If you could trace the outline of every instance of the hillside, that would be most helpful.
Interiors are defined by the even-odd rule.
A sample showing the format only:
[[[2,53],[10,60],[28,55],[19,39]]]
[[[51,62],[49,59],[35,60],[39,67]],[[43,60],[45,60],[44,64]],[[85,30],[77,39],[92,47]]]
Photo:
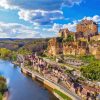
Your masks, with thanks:
[[[41,51],[41,52],[45,50],[43,49],[46,49],[49,38],[47,39],[40,39],[42,38],[36,39],[8,39],[10,38],[5,39],[1,38],[3,39],[0,39],[0,48],[5,48],[16,51],[27,50],[32,52],[36,52],[37,50],[37,52]]]

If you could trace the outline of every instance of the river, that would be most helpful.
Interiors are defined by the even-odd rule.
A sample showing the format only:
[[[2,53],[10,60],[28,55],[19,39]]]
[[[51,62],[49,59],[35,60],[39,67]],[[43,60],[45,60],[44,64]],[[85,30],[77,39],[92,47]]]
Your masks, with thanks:
[[[7,79],[7,83],[9,91],[9,100],[57,100],[57,98],[55,97],[39,83],[26,76],[24,76],[21,72],[20,68],[18,67],[14,67],[14,66],[11,62],[2,60],[0,60],[0,75],[4,76]]]

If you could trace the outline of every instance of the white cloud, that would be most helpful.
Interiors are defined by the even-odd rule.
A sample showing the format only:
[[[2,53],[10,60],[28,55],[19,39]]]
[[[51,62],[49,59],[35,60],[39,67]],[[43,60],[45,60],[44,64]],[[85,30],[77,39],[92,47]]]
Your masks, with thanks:
[[[63,14],[63,12],[61,11],[55,10],[57,11],[50,11],[36,10],[23,10],[21,9],[18,13],[20,19],[22,19],[26,21],[28,21],[35,24],[40,25],[38,24],[43,25],[50,24],[54,21],[52,20],[60,19],[64,19]]]
[[[100,16],[98,15],[94,15],[93,17],[89,17],[85,16],[83,19],[93,20],[94,21],[98,23],[100,22]]]
[[[67,28],[71,31],[76,31],[76,25],[81,21],[85,19],[89,20],[93,20],[95,22],[99,24],[100,22],[100,16],[99,15],[95,15],[91,17],[86,16],[88,17],[85,16],[84,18],[78,20],[74,20],[72,23],[64,24],[62,28]]]
[[[62,25],[60,24],[54,23],[52,27],[52,29],[54,32],[58,32],[62,27]]]
[[[40,24],[41,25],[47,25],[53,23],[54,20],[61,19],[67,19],[65,18],[64,17],[62,11],[62,7],[64,6],[71,7],[76,4],[77,5],[79,5],[80,4],[82,0],[1,0],[0,3],[0,7],[7,9],[17,9],[18,11],[19,18],[24,20],[27,21],[31,22],[38,25]]]
[[[37,32],[33,30],[35,29],[31,29],[27,26],[21,24],[13,23],[8,23],[0,22],[0,38],[38,38],[42,36]]]
[[[37,26],[38,25],[33,26],[33,28],[31,28],[27,26],[21,24],[13,23],[8,23],[0,22],[0,38],[31,38],[44,37],[48,37],[57,36],[59,30],[65,28],[67,28],[71,31],[76,31],[76,27],[77,23],[78,23],[82,20],[80,19],[79,20],[75,20],[71,23],[66,24],[62,24],[54,23],[51,27],[51,24],[48,28],[47,26],[43,27],[43,25],[41,28],[41,25]],[[85,17],[81,19],[84,20],[82,19],[94,20],[92,21],[100,22],[100,17],[99,15],[95,15],[92,17]]]
[[[60,24],[54,23],[51,29],[50,27],[48,30],[49,32],[53,32],[57,34],[60,29],[63,29],[68,28],[70,32],[71,31],[75,32],[76,30],[76,23],[77,25],[76,21],[73,21],[73,23],[64,24]],[[45,30],[47,30],[46,28]]]
[[[74,4],[78,5],[83,1],[81,0],[27,0],[29,1],[25,0],[0,0],[0,6],[6,9],[25,9],[29,10],[27,9],[32,10],[39,10],[40,9],[46,11],[60,10],[60,9],[63,5],[66,6],[73,6]]]
[[[76,23],[67,23],[69,24],[65,24],[64,23],[63,28],[68,28],[70,30],[68,31],[72,31],[75,32],[76,30]]]
[[[74,20],[72,23],[64,24],[60,24],[54,23],[52,27],[52,28],[49,29],[49,31],[52,31],[57,33],[60,29],[68,28],[69,30],[70,31],[75,32],[76,31],[76,27],[79,22],[85,19],[89,20],[93,20],[95,22],[100,23],[100,16],[99,15],[95,15],[92,17],[86,17],[86,16],[83,18],[78,20]]]

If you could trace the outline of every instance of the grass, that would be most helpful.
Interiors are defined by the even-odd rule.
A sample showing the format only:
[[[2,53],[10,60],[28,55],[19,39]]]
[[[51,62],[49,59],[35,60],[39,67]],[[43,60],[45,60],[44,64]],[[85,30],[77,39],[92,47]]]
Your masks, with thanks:
[[[58,90],[56,89],[54,89],[54,92],[58,94],[60,96],[65,100],[72,100],[72,99]]]

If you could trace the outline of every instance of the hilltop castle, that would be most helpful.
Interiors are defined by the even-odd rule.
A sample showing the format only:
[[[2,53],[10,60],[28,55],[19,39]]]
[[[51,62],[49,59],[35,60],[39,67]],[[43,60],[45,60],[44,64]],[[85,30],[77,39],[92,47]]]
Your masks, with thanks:
[[[50,39],[50,40],[48,44],[48,54],[54,56],[61,54],[66,55],[85,55],[89,54],[93,55],[97,58],[100,58],[100,34],[98,32],[98,24],[94,22],[91,20],[85,20],[87,19],[83,20],[78,24],[77,24],[76,28],[76,32],[73,32],[69,31],[66,27],[65,29],[60,29],[58,35],[58,36],[59,37],[55,38]]]

